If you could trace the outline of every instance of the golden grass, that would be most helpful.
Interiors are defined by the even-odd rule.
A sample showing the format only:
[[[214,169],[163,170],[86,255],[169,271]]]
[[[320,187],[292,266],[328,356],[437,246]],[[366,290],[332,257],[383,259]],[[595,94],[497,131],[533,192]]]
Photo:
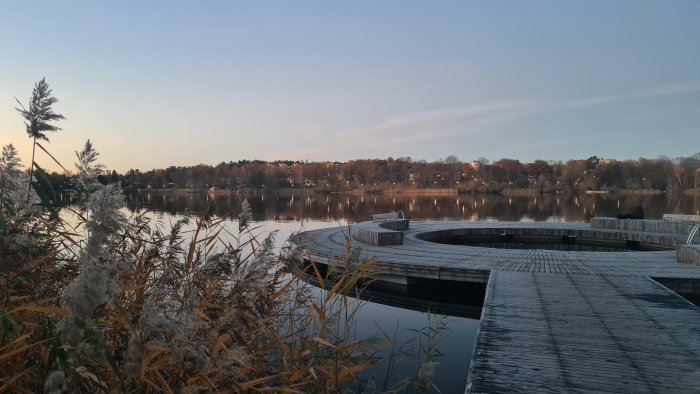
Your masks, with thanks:
[[[110,260],[102,263],[126,266],[117,276],[118,290],[111,304],[100,305],[91,317],[77,316],[61,306],[61,293],[81,269],[74,232],[52,233],[52,244],[58,247],[57,252],[36,257],[0,280],[0,392],[37,392],[57,388],[72,391],[97,392],[333,392],[339,391],[373,363],[367,342],[352,337],[357,305],[348,301],[347,293],[364,286],[362,279],[373,271],[372,262],[357,262],[349,246],[323,276],[314,262],[304,267],[298,267],[299,253],[289,244],[280,255],[272,252],[271,239],[261,239],[248,228],[237,234],[229,234],[224,219],[196,219],[192,233],[183,233],[179,223],[168,233],[141,214],[131,219],[128,227],[116,240],[107,254]],[[67,343],[60,328],[70,321],[80,328],[81,337],[78,343]],[[323,290],[313,289],[302,280],[302,274],[315,275]]]

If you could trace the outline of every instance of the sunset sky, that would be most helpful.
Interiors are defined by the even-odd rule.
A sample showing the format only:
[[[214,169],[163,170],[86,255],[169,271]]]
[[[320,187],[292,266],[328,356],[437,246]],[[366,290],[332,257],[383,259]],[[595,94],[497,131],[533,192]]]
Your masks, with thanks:
[[[622,159],[688,156],[700,150],[700,0],[647,1],[374,1],[200,1],[196,2],[162,1],[0,1],[0,145],[14,143],[27,165],[32,150],[14,97],[26,105],[35,82],[45,77],[59,101],[53,108],[68,118],[56,124],[64,129],[49,136],[51,142],[44,145],[67,167],[73,165],[75,152],[90,138],[107,168],[121,171],[248,159],[337,160],[410,156],[415,159],[433,160],[454,154],[466,162],[482,156],[494,161],[501,158],[563,160],[593,156]],[[48,156],[38,155],[37,162],[52,169]]]

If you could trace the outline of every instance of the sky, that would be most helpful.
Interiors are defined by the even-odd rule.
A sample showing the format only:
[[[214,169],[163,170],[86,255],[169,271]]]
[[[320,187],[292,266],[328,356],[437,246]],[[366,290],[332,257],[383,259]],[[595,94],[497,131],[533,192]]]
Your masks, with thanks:
[[[343,161],[362,158],[409,157],[431,161],[453,155],[465,161],[477,159],[562,160],[597,157],[623,159],[690,156],[700,150],[700,0],[462,1],[118,1],[0,1],[0,145],[14,144],[27,165],[32,147],[14,98],[26,105],[36,82],[45,77],[58,101],[53,109],[66,117],[43,146],[68,168],[73,168],[75,153],[90,138],[106,168],[120,172],[251,159],[276,160]],[[47,155],[39,151],[36,162],[43,167],[57,169]]]

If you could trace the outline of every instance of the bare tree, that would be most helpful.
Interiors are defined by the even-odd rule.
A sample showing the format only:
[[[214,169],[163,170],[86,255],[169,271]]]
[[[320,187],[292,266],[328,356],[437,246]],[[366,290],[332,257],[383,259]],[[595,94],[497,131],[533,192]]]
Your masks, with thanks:
[[[459,159],[456,155],[450,155],[445,158],[445,162],[447,166],[447,176],[448,182],[447,186],[454,186],[459,177],[462,162]]]
[[[15,98],[21,108],[16,108],[25,119],[26,130],[30,138],[33,138],[33,147],[28,186],[28,196],[30,192],[34,166],[35,149],[37,144],[37,139],[49,140],[46,136],[45,132],[49,131],[53,132],[61,129],[49,123],[66,118],[62,115],[54,112],[52,107],[58,100],[50,94],[53,93],[43,77],[40,81],[35,84],[32,96],[27,109]],[[29,196],[27,198],[27,205],[29,202]]]

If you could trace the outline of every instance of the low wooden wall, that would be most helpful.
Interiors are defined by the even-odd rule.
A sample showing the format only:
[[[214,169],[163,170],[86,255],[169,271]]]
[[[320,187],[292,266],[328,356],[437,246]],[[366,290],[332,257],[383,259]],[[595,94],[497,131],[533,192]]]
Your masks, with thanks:
[[[677,261],[683,263],[700,266],[700,245],[696,244],[692,244],[690,245],[682,245],[678,247],[677,252]]]
[[[683,235],[688,236],[697,222],[685,220],[693,218],[698,215],[674,215],[664,214],[664,220],[647,220],[627,219],[605,218],[591,218],[591,228],[623,230],[629,231],[654,233],[658,234],[663,233]],[[685,241],[679,240],[677,246],[677,261],[681,263],[696,265],[700,265],[700,244],[695,243],[690,245],[684,245]],[[651,235],[654,237],[661,239],[663,235]]]
[[[403,245],[403,231],[409,229],[409,220],[405,219],[397,219],[395,220],[389,220],[381,222],[364,222],[356,224],[351,227],[351,233],[356,240],[376,246],[380,246]]]
[[[627,219],[623,219],[599,217],[593,217],[590,222],[591,228],[646,232],[675,234],[684,235],[688,235],[692,229],[695,223],[686,221],[666,220]]]
[[[676,214],[664,214],[663,216],[663,220],[670,221],[684,221],[700,223],[700,215],[696,215]]]
[[[574,229],[543,227],[502,228],[492,227],[486,227],[482,228],[460,228],[430,231],[418,234],[417,238],[427,241],[437,242],[437,240],[460,236],[499,235],[504,234],[518,236],[538,236],[557,237],[572,236],[581,239],[593,239],[623,241],[636,241],[644,243],[666,246],[666,247],[673,248],[682,243],[682,239],[676,236],[666,236],[656,233],[638,233],[623,231],[614,231],[599,229]]]

